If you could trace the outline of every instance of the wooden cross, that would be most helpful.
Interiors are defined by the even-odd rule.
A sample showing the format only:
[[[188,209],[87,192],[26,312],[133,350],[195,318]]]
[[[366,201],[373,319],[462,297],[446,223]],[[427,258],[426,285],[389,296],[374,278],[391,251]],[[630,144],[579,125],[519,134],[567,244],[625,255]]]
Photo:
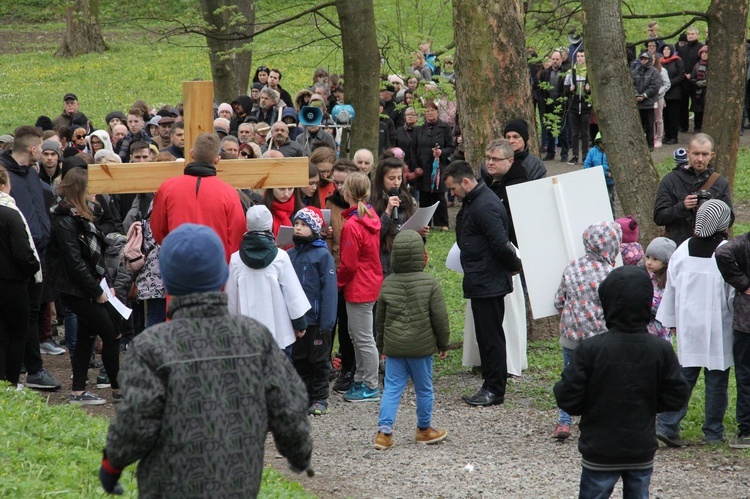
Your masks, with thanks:
[[[125,164],[89,165],[89,192],[100,194],[145,193],[155,192],[165,179],[182,175],[194,140],[201,133],[206,132],[213,133],[213,83],[209,81],[183,82],[186,162],[162,162]],[[217,166],[217,176],[237,189],[258,189],[280,187],[304,187],[308,185],[308,157],[296,158],[243,159],[231,160],[221,160]]]

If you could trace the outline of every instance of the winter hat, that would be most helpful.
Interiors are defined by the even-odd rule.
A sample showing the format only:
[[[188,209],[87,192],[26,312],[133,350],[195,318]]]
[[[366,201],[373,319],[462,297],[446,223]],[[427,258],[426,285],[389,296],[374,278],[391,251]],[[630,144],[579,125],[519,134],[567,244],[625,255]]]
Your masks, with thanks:
[[[688,161],[687,152],[685,148],[679,148],[674,151],[673,156],[677,166],[684,167],[688,165]]]
[[[246,213],[247,229],[252,232],[264,232],[272,230],[273,222],[273,218],[271,213],[265,205],[257,205],[249,208]]]
[[[74,168],[79,168],[88,169],[88,163],[79,156],[75,155],[66,158],[62,160],[61,179],[67,174],[67,172]]]
[[[696,237],[708,238],[719,232],[724,232],[729,228],[731,220],[731,210],[725,202],[715,199],[710,199],[703,203],[698,209],[696,214],[695,233]]]
[[[54,129],[52,121],[49,117],[42,115],[37,118],[35,127],[39,128],[43,131],[48,131]]]
[[[392,83],[399,83],[402,87],[405,86],[404,80],[399,76],[394,74],[395,75],[389,75],[388,77],[388,81]]]
[[[119,111],[112,111],[106,115],[105,120],[107,126],[112,119],[117,118],[121,121],[122,124],[125,124],[127,120],[125,115],[123,112]]]
[[[704,46],[700,48],[698,53],[699,55],[703,53],[708,51],[708,48],[705,44]]]
[[[632,215],[627,216],[616,220],[616,222],[621,226],[622,232],[622,243],[628,243],[637,242],[639,237],[638,223]]]
[[[395,155],[393,156],[397,158],[402,160],[405,158],[405,154],[403,150],[401,148],[397,147],[393,147],[389,150]]]
[[[97,163],[100,163],[103,157],[105,162],[109,162],[122,163],[120,156],[112,151],[107,150],[103,149],[95,152],[94,158]]]
[[[42,152],[51,151],[55,152],[58,156],[59,159],[62,155],[59,142],[54,140],[48,139],[43,141],[42,148]]]
[[[667,264],[672,255],[676,249],[676,243],[671,239],[664,237],[655,237],[648,246],[645,253],[646,256],[650,256],[655,259]]]
[[[186,223],[179,226],[165,237],[161,246],[159,256],[159,265],[163,282],[168,294],[177,296],[200,292],[219,291],[225,284],[228,278],[228,268],[225,258],[225,251],[221,240],[214,230],[209,227],[196,224]]]
[[[71,121],[71,125],[77,125],[88,128],[88,119],[87,117],[84,113],[78,112],[72,116]]]
[[[218,108],[217,113],[223,111],[229,111],[231,114],[231,116],[234,116],[234,111],[231,105],[227,103],[221,103]]]
[[[524,145],[528,142],[529,136],[529,130],[528,125],[526,121],[520,118],[516,118],[507,123],[504,129],[503,134],[504,135],[511,131],[517,133],[521,136],[524,141]]]
[[[684,32],[679,35],[678,40],[680,42],[687,42],[687,36],[686,32]]]
[[[308,226],[309,226],[315,236],[320,236],[321,230],[326,225],[321,211],[317,207],[309,206],[299,210],[292,220],[295,222],[299,219]]]
[[[261,90],[265,87],[264,86],[263,84],[259,82],[256,82],[252,84],[251,89]]]

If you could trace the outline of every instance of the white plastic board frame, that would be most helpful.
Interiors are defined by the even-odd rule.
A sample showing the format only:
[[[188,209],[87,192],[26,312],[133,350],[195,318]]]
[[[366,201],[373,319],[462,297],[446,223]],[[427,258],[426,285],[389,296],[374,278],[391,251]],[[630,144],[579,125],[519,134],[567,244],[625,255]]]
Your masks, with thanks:
[[[533,315],[537,319],[557,314],[554,304],[554,296],[559,286],[563,270],[568,263],[584,254],[582,234],[589,225],[602,221],[613,221],[604,175],[601,166],[511,186],[507,188],[518,244],[523,256],[523,267]]]

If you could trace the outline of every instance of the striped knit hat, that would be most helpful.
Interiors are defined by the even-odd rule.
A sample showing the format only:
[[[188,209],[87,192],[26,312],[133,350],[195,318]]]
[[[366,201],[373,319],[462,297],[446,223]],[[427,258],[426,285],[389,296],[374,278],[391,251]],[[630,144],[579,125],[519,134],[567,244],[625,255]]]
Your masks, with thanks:
[[[315,236],[320,236],[321,231],[325,224],[324,218],[320,209],[312,206],[308,206],[299,210],[294,217],[294,221],[300,220],[304,223],[309,226]]]
[[[724,232],[729,228],[731,220],[731,210],[727,204],[720,200],[710,199],[703,203],[699,208],[696,215],[695,234],[697,237],[708,238],[719,232]]]

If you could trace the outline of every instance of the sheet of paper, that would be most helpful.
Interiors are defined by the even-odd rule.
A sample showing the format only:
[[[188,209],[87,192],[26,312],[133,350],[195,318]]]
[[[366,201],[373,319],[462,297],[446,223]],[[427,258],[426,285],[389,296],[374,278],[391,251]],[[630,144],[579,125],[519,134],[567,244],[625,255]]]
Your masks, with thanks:
[[[428,226],[440,202],[436,202],[433,206],[418,208],[416,212],[401,226],[400,230],[413,230],[417,231],[423,227]]]
[[[321,210],[326,226],[330,226],[331,218],[331,210],[329,209],[321,209]]]
[[[132,313],[132,309],[129,308],[125,305],[114,295],[111,292],[108,284],[106,278],[105,278],[100,281],[100,286],[104,292],[107,296],[110,303],[114,308],[124,319],[128,319]]]
[[[290,226],[280,226],[278,234],[276,238],[276,243],[277,247],[284,248],[293,244],[293,240],[294,228]]]
[[[460,250],[457,244],[458,243],[454,243],[449,252],[446,259],[446,267],[452,270],[463,274],[462,266],[460,260]]]

